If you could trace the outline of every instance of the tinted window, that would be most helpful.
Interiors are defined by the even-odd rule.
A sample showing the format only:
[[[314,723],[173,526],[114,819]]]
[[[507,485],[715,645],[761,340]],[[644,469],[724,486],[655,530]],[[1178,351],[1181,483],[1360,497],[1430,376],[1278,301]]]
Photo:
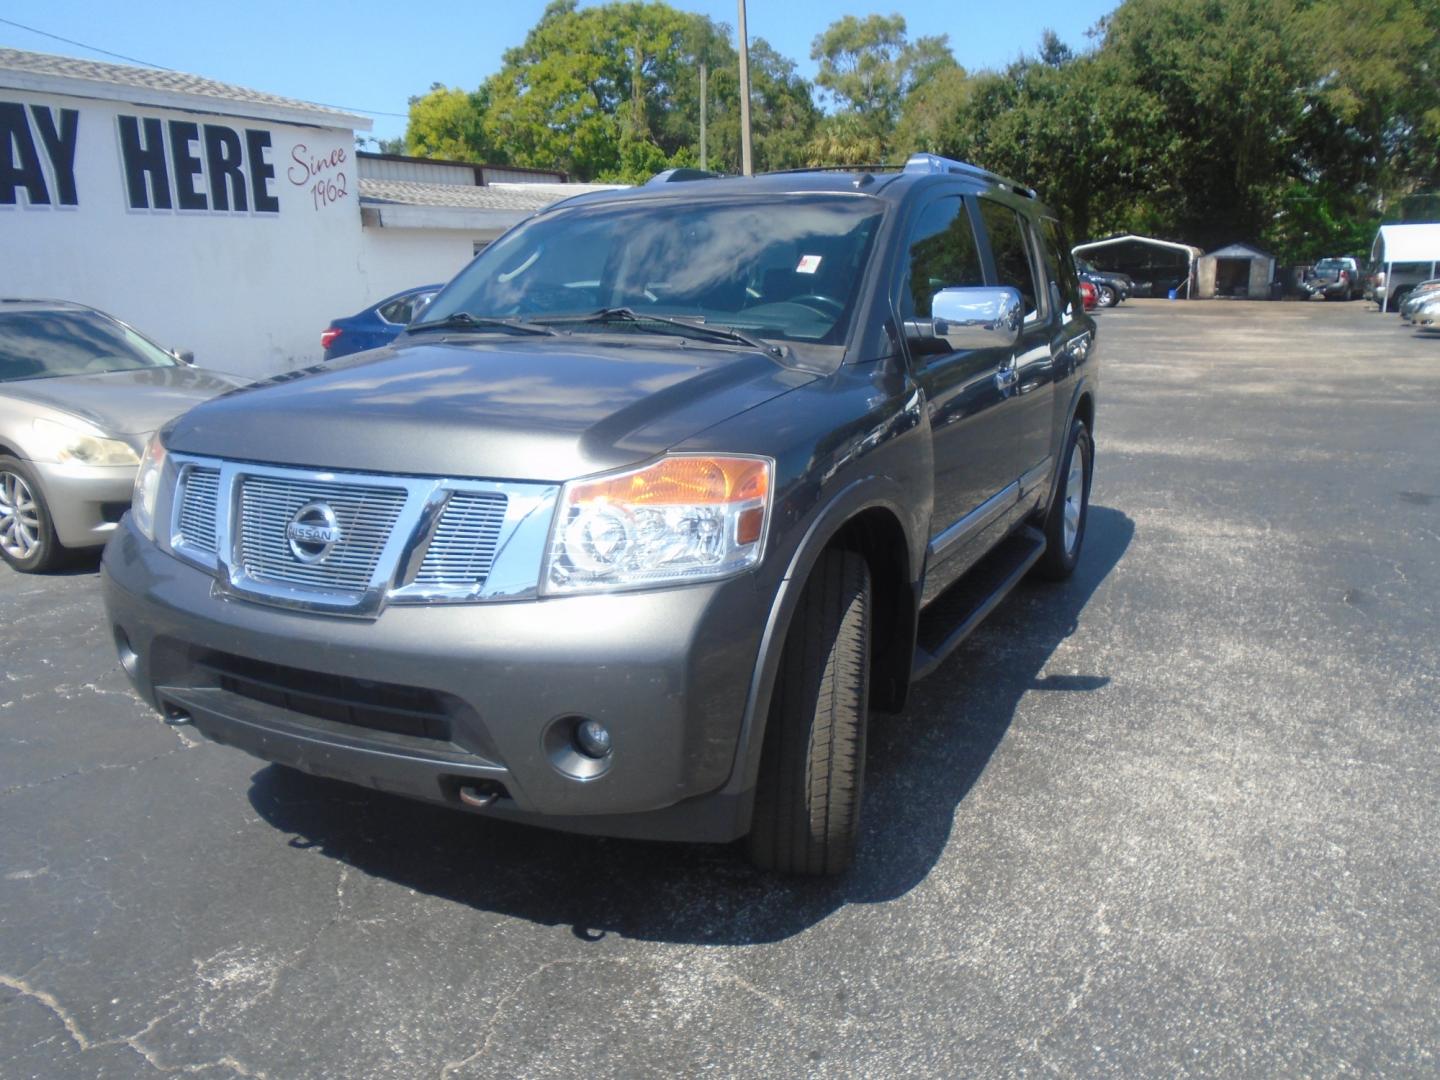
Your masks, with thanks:
[[[905,288],[902,293],[902,318],[929,318],[934,294],[944,288],[984,285],[982,268],[971,222],[960,197],[941,198],[923,210],[913,228],[909,246]]]
[[[0,313],[0,382],[174,366],[177,362],[173,357],[133,331],[95,312],[30,312]]]
[[[1045,218],[1042,222],[1046,264],[1052,279],[1058,287],[1065,305],[1077,305],[1078,279],[1069,254],[1068,238],[1062,226],[1053,219]],[[1089,265],[1077,260],[1084,267]]]
[[[393,300],[378,309],[380,316],[388,322],[402,324],[409,321],[410,300],[402,298],[402,299]]]
[[[869,197],[810,196],[739,201],[655,199],[575,208],[537,217],[489,246],[426,308],[421,325],[463,311],[475,316],[517,316],[528,319],[590,313],[600,308],[627,307],[640,314],[695,317],[769,337],[821,344],[842,343],[883,208]],[[625,326],[571,324],[573,332],[625,332]]]
[[[1027,316],[1037,311],[1037,292],[1035,279],[1022,221],[1016,211],[981,197],[979,205],[989,238],[997,273],[997,285],[1014,287],[1020,292]]]

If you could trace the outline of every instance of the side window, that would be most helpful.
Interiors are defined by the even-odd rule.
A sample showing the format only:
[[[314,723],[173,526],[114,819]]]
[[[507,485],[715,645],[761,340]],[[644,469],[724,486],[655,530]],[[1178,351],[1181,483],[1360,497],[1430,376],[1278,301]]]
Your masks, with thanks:
[[[902,319],[930,318],[932,300],[935,293],[945,288],[984,285],[983,272],[971,223],[962,199],[958,196],[941,198],[924,209],[913,227],[908,248],[905,286],[901,297]]]
[[[1042,222],[1045,247],[1045,257],[1052,279],[1058,287],[1063,302],[1061,306],[1080,311],[1078,296],[1078,278],[1071,258],[1068,237],[1059,222],[1046,217]]]
[[[982,197],[978,202],[989,238],[998,278],[996,285],[1015,287],[1021,295],[1027,320],[1039,312],[1037,301],[1038,293],[1033,266],[1025,237],[1026,231],[1020,217],[1014,210]]]
[[[408,321],[408,302],[403,299],[397,299],[377,309],[380,316],[388,322],[402,324]]]

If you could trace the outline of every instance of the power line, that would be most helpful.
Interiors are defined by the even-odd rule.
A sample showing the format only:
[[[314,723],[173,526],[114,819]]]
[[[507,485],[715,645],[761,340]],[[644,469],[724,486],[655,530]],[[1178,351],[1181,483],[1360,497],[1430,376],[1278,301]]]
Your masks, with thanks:
[[[167,71],[177,70],[166,66],[104,49],[52,33],[5,18],[0,16],[0,23],[8,25],[89,51],[138,64],[147,67]],[[324,107],[357,113],[405,119],[409,119],[409,113],[405,114],[318,102],[313,102]]]
[[[139,64],[143,66],[169,71],[176,70],[165,66],[114,52],[93,46],[8,19],[0,17],[0,22],[45,37],[72,45],[90,51]]]

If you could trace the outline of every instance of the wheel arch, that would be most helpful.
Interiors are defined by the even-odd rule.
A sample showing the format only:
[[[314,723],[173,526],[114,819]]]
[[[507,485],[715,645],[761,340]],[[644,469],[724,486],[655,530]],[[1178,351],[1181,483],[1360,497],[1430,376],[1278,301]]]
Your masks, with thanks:
[[[822,552],[838,546],[864,555],[871,575],[873,605],[872,642],[884,637],[887,648],[871,651],[871,708],[897,712],[905,702],[912,663],[924,546],[906,528],[899,483],[881,477],[855,481],[833,498],[813,521],[793,553],[770,609],[753,673],[735,759],[725,792],[747,796],[743,812],[748,818],[762,754],[771,698],[781,655],[800,596]]]

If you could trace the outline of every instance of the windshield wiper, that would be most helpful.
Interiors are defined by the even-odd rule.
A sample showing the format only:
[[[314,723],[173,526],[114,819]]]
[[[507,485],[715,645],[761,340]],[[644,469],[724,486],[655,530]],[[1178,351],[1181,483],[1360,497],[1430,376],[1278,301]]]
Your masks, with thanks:
[[[551,327],[514,318],[504,317],[474,316],[467,312],[459,311],[439,320],[410,324],[406,329],[407,333],[435,330],[477,330],[500,329],[517,331],[523,333],[554,336],[560,332]]]
[[[547,317],[543,320],[547,323],[600,324],[621,323],[644,330],[647,324],[658,324],[683,330],[686,337],[723,341],[733,344],[741,344],[772,355],[784,354],[780,346],[765,343],[754,337],[732,328],[718,325],[711,325],[685,318],[637,312],[629,307],[610,307],[585,314]],[[658,333],[668,333],[663,330],[654,330]]]

